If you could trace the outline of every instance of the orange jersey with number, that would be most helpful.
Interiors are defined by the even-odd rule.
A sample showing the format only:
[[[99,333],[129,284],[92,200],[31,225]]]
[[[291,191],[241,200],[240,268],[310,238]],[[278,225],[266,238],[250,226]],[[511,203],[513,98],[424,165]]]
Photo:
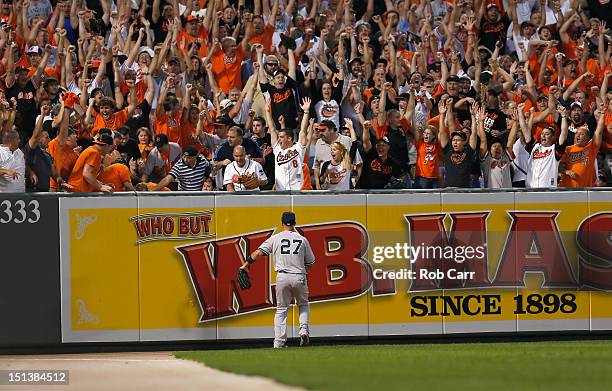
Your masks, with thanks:
[[[440,144],[436,142],[435,144],[427,143],[423,141],[416,142],[417,150],[417,160],[415,173],[417,177],[430,178],[440,178],[439,164],[443,154]]]
[[[595,161],[599,147],[591,140],[586,146],[580,147],[573,145],[567,148],[561,162],[565,163],[565,169],[575,172],[577,175],[575,179],[572,178],[567,175],[564,175],[559,182],[559,187],[568,187],[572,188],[581,187],[589,187],[593,185],[595,174]]]

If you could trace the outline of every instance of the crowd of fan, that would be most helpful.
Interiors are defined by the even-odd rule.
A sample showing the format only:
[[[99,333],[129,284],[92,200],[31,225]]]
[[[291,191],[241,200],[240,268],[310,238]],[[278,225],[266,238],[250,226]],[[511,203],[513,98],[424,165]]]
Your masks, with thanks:
[[[99,0],[1,0],[0,5],[0,192],[100,192],[178,190],[205,191],[419,188],[540,188],[610,186],[612,182],[612,85],[612,38],[606,25],[612,14],[608,0]]]

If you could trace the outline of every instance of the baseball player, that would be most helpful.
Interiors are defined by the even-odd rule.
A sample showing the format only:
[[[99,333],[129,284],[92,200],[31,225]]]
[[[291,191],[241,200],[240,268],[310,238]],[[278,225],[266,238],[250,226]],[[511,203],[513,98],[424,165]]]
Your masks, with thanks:
[[[271,145],[273,145],[273,153],[275,157],[275,190],[301,190],[304,183],[304,178],[302,166],[303,161],[312,136],[312,131],[308,131],[309,127],[309,113],[311,102],[310,98],[304,98],[301,107],[304,112],[302,119],[298,142],[294,142],[294,133],[292,129],[281,129],[277,131],[272,115],[271,105],[269,101],[266,106],[266,119],[269,126]]]
[[[294,212],[284,212],[282,216],[283,231],[270,237],[255,251],[247,259],[241,268],[248,271],[249,265],[262,256],[273,255],[274,269],[277,274],[276,289],[277,308],[274,320],[275,337],[274,342],[274,348],[285,348],[287,339],[286,324],[289,305],[294,297],[299,309],[300,337],[300,346],[305,346],[309,344],[309,323],[310,309],[308,299],[309,292],[307,284],[307,272],[313,265],[315,261],[313,252],[307,239],[298,233],[295,229],[296,222]]]

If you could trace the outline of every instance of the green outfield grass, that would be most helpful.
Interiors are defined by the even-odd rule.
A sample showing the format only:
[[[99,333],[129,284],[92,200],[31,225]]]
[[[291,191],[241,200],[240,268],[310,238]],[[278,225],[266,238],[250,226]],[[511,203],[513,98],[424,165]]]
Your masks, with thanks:
[[[191,359],[221,370],[243,374],[268,377],[285,384],[320,390],[344,390],[348,391],[367,390],[383,391],[392,390],[484,390],[491,391],[514,390],[612,390],[612,341],[595,341],[445,344],[311,346],[307,348],[218,350],[175,353],[178,358]]]

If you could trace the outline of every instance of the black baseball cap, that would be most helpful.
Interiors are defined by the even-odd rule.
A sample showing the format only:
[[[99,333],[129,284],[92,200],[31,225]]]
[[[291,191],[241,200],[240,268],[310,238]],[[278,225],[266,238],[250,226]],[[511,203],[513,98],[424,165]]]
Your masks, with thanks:
[[[449,82],[455,82],[459,83],[460,82],[460,78],[456,75],[452,75],[448,77],[446,81]]]
[[[168,136],[164,134],[156,134],[154,138],[154,146],[159,148],[169,143]]]
[[[450,138],[452,141],[452,138],[456,136],[460,137],[463,141],[466,141],[467,139],[467,137],[465,133],[456,131],[450,134]]]
[[[320,122],[318,126],[320,130],[326,130],[323,128],[328,128],[334,130],[336,130],[336,126],[334,122],[330,120],[324,120]]]
[[[387,136],[382,136],[384,137],[379,138],[376,143],[381,142],[383,142],[389,145],[391,144],[390,141]]]
[[[234,121],[227,115],[219,115],[221,116],[217,116],[214,122],[215,125],[223,125],[230,126],[230,127],[235,125]]]
[[[296,225],[296,218],[294,213],[289,211],[282,213],[282,225],[287,226],[292,226]]]
[[[198,151],[194,146],[188,145],[189,146],[185,146],[183,150],[183,154],[184,156],[195,157],[198,155]]]
[[[97,138],[94,142],[95,144],[102,145],[113,145],[113,140],[112,136],[105,134],[99,134]]]

